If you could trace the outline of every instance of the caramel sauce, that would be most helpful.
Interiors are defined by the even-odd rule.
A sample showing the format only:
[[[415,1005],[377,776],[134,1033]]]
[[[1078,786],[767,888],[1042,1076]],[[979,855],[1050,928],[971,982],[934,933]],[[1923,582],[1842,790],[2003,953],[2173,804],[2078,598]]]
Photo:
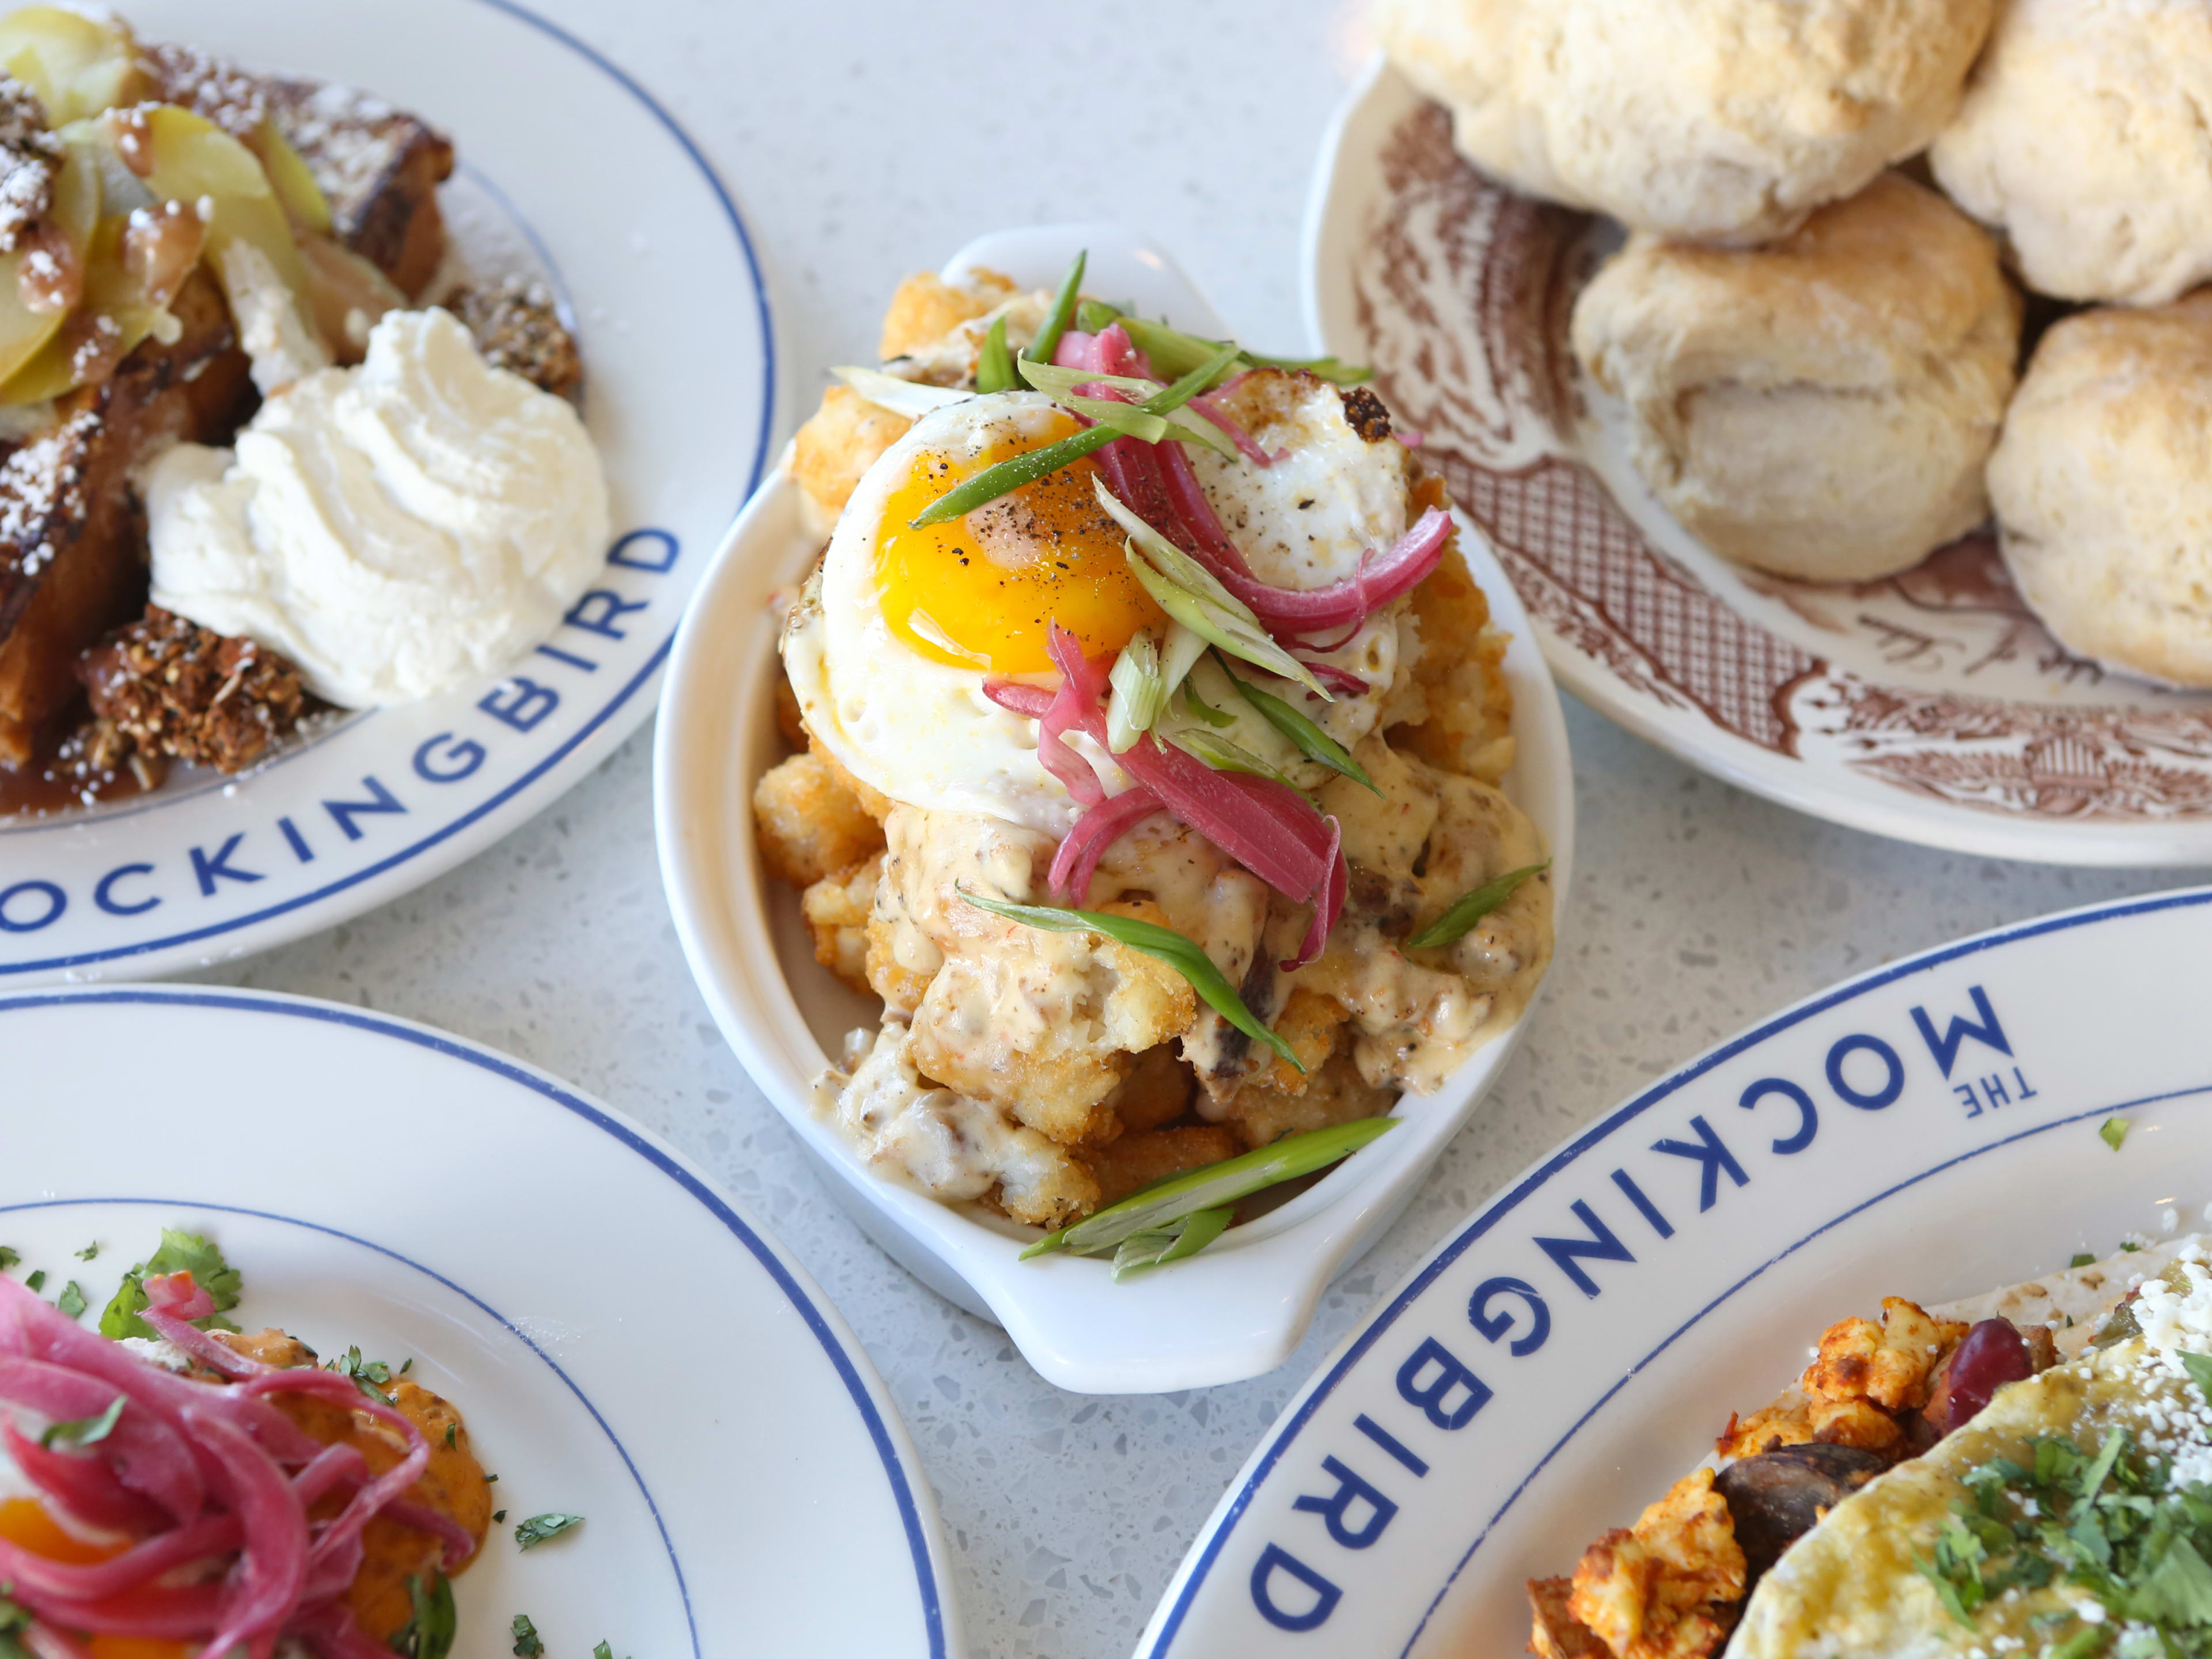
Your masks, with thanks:
[[[121,240],[120,257],[125,271],[137,282],[150,303],[164,307],[174,296],[202,253],[207,227],[181,204],[173,201],[158,209],[137,209],[131,214]]]
[[[111,772],[87,775],[80,763],[64,751],[86,722],[86,710],[81,702],[67,708],[40,730],[31,758],[19,768],[0,765],[0,822],[14,817],[41,817],[79,810],[88,804],[121,800],[143,793],[150,785],[128,765]]]

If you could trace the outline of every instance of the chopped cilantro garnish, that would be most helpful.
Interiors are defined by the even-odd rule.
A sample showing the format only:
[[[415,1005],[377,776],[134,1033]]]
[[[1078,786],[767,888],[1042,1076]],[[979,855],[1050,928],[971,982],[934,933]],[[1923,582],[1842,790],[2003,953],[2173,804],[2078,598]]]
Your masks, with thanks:
[[[457,1618],[451,1583],[442,1574],[434,1571],[409,1578],[408,1586],[413,1606],[412,1617],[391,1638],[390,1649],[403,1659],[446,1659],[453,1646],[457,1631]]]
[[[392,1372],[385,1361],[364,1361],[360,1347],[349,1346],[346,1353],[335,1358],[325,1368],[349,1376],[364,1394],[382,1401],[386,1397],[380,1390],[392,1381]]]
[[[548,1512],[529,1518],[516,1527],[515,1533],[516,1542],[522,1549],[528,1550],[581,1524],[585,1517],[576,1515],[556,1512]]]
[[[596,1644],[593,1650],[593,1659],[613,1659],[613,1653],[610,1644],[603,1639]]]
[[[238,1304],[241,1291],[241,1276],[225,1261],[218,1247],[202,1237],[164,1228],[161,1248],[147,1261],[130,1269],[100,1318],[100,1334],[112,1339],[155,1337],[156,1334],[139,1316],[149,1302],[143,1285],[144,1278],[189,1271],[196,1285],[211,1297],[216,1312],[193,1322],[197,1328],[235,1330],[237,1327],[220,1316]]]
[[[1929,1560],[1916,1555],[1915,1564],[1954,1621],[1974,1628],[1979,1610],[2012,1590],[2033,1591],[2063,1580],[2069,1605],[2033,1615],[2043,1659],[2136,1659],[2136,1655],[2196,1659],[2212,1653],[2212,1483],[2177,1483],[2171,1458],[2144,1449],[2124,1428],[2114,1427],[2092,1453],[2066,1437],[2039,1437],[2017,1458],[1998,1457],[1977,1466],[1961,1477],[1967,1493],[1946,1520]],[[2212,1378],[2212,1356],[2184,1356],[2191,1375]],[[2087,1595],[2103,1616],[2083,1620],[2076,1610]]]
[[[21,1257],[18,1252],[12,1249],[5,1246],[0,1246],[0,1271],[11,1268],[20,1264]]]
[[[56,1422],[46,1428],[40,1436],[40,1444],[49,1450],[58,1445],[79,1449],[102,1442],[112,1433],[126,1404],[126,1397],[119,1394],[105,1411],[94,1417]]]
[[[75,1254],[76,1259],[88,1262],[95,1260],[100,1252],[101,1246],[99,1241],[95,1241]]]
[[[32,1272],[26,1279],[27,1287],[34,1292],[42,1291],[46,1280],[46,1274],[42,1268]]]
[[[449,1449],[456,1448],[458,1424],[449,1423],[447,1426],[444,1437],[446,1446]]]
[[[2100,1136],[2115,1152],[2120,1150],[2130,1127],[2130,1120],[2118,1117],[2106,1119],[2098,1130]]]
[[[2081,1252],[2072,1255],[2068,1265],[2069,1269],[2075,1269],[2094,1264],[2096,1259],[2091,1253]]]
[[[27,1629],[33,1620],[28,1611],[8,1598],[6,1593],[15,1589],[12,1581],[0,1582],[0,1659],[34,1659],[19,1638],[19,1633]]]
[[[2212,1355],[2183,1352],[2178,1357],[2191,1381],[2209,1402],[2212,1402]]]
[[[538,1659],[545,1650],[529,1615],[519,1613],[512,1620],[513,1651],[517,1659]]]
[[[74,1319],[83,1314],[88,1302],[76,1281],[70,1280],[57,1297],[56,1306],[65,1316]]]
[[[507,1512],[504,1508],[495,1511],[492,1516],[493,1523],[503,1523],[507,1517]]]

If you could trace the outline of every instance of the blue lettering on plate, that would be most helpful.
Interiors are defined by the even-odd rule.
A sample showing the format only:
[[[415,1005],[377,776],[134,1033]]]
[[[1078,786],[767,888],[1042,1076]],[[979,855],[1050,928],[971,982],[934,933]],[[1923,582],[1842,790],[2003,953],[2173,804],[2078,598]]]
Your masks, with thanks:
[[[153,874],[154,865],[140,862],[118,866],[105,874],[95,885],[94,895],[96,906],[104,913],[126,917],[143,914],[158,906],[163,901],[159,896],[150,896],[132,902],[118,899],[114,893],[115,885],[124,878]]]
[[[316,855],[292,819],[287,816],[278,817],[277,826],[299,862],[304,864],[313,862]]]
[[[1421,1409],[1433,1425],[1443,1430],[1455,1431],[1464,1426],[1492,1396],[1492,1389],[1433,1337],[1425,1339],[1398,1370],[1396,1382],[1400,1395],[1407,1402]],[[1431,1366],[1437,1368],[1433,1379],[1424,1379]],[[1455,1401],[1452,1397],[1456,1391],[1462,1396]]]
[[[1777,1154],[1790,1155],[1805,1151],[1812,1143],[1818,1130],[1818,1116],[1813,1100],[1802,1087],[1784,1079],[1769,1078],[1752,1083],[1743,1092],[1738,1103],[1745,1109],[1752,1109],[1768,1096],[1778,1095],[1795,1103],[1801,1116],[1798,1129],[1789,1136],[1776,1139],[1770,1145]]]
[[[17,883],[0,891],[0,931],[20,933],[37,932],[58,921],[67,908],[67,894],[53,882],[34,878]],[[30,896],[33,905],[43,900],[43,913],[31,915],[29,907],[16,902],[25,896]]]
[[[1663,1214],[1624,1169],[1615,1169],[1611,1175],[1611,1179],[1644,1217],[1662,1240],[1674,1237],[1674,1229]]]
[[[377,814],[404,814],[409,811],[376,777],[364,776],[362,786],[369,792],[371,799],[365,801],[323,800],[321,804],[349,842],[361,840],[365,833],[355,820],[361,817]]]
[[[1255,1565],[1249,1583],[1255,1605],[1269,1623],[1288,1632],[1300,1632],[1317,1628],[1332,1614],[1341,1596],[1340,1589],[1277,1545],[1269,1542]],[[1272,1581],[1279,1573],[1295,1581],[1311,1593],[1312,1601],[1304,1611],[1289,1611],[1275,1600]]]
[[[1667,1155],[1692,1160],[1700,1164],[1700,1191],[1698,1208],[1701,1213],[1711,1209],[1716,1202],[1719,1175],[1725,1171],[1735,1187],[1747,1186],[1750,1178],[1702,1115],[1692,1115],[1688,1125],[1698,1138],[1696,1144],[1667,1138],[1654,1143],[1652,1150]]]
[[[1577,1200],[1571,1206],[1572,1212],[1589,1231],[1590,1236],[1585,1239],[1538,1237],[1533,1241],[1589,1298],[1599,1295],[1599,1285],[1580,1265],[1581,1259],[1633,1263],[1636,1258],[1605,1223],[1601,1220],[1586,1200]]]
[[[1901,1096],[1905,1078],[1902,1061],[1889,1044],[1870,1035],[1860,1034],[1840,1038],[1829,1050],[1826,1066],[1827,1079],[1838,1096],[1853,1107],[1866,1110],[1880,1110],[1893,1103]],[[1863,1052],[1877,1057],[1885,1068],[1885,1081],[1871,1091],[1860,1091],[1845,1079],[1844,1064],[1853,1054]]]
[[[553,713],[560,702],[558,692],[518,674],[501,683],[478,702],[477,708],[518,732],[526,733]]]
[[[189,849],[189,856],[200,891],[204,898],[215,896],[218,879],[228,879],[245,883],[256,883],[264,878],[261,873],[233,866],[228,861],[245,837],[242,831],[230,836],[211,857],[202,848],[196,846]]]
[[[1951,1076],[1959,1050],[1966,1039],[1972,1038],[2009,1057],[2014,1053],[1982,986],[1970,986],[1968,994],[1981,1022],[1974,1024],[1963,1016],[1953,1016],[1942,1035],[1939,1036],[1924,1006],[1915,1006],[1909,1012],[1921,1035],[1947,1081]]]
[[[538,653],[586,672],[597,672],[599,665],[591,660],[562,650],[547,643],[539,645],[536,648]]]
[[[583,595],[563,619],[569,625],[616,641],[627,638],[627,631],[615,625],[626,613],[649,609],[650,600],[626,601],[611,589],[592,589]]]
[[[464,780],[478,769],[489,757],[482,744],[472,739],[456,741],[453,732],[441,732],[425,741],[416,750],[411,764],[417,775],[434,783],[449,783]]]
[[[1429,1469],[1429,1464],[1364,1413],[1355,1418],[1353,1426],[1417,1477],[1425,1477]]]
[[[1332,1455],[1324,1457],[1322,1471],[1338,1483],[1336,1492],[1327,1497],[1300,1495],[1291,1504],[1294,1510],[1322,1514],[1330,1538],[1346,1549],[1361,1550],[1374,1545],[1398,1511],[1397,1504]],[[1355,1515],[1355,1506],[1364,1506],[1364,1511]]]
[[[662,530],[648,528],[633,531],[620,538],[608,554],[608,563],[657,574],[668,573],[676,562],[680,550],[678,540],[672,534]],[[659,543],[659,552],[630,551],[634,545],[641,543]]]
[[[1515,1357],[1524,1357],[1539,1350],[1548,1336],[1552,1321],[1547,1304],[1534,1286],[1516,1278],[1494,1277],[1484,1281],[1472,1295],[1468,1307],[1469,1322],[1479,1333],[1493,1344],[1511,1331],[1514,1322],[1510,1313],[1493,1310],[1492,1304],[1499,1297],[1517,1297],[1526,1305],[1528,1328],[1513,1338],[1508,1351]]]

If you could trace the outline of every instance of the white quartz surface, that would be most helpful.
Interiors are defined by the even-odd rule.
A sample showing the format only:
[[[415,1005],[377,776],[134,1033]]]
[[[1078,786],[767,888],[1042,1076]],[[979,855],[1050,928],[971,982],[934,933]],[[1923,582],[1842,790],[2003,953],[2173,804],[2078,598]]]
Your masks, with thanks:
[[[199,978],[338,1000],[434,1024],[524,1057],[602,1096],[670,1139],[770,1223],[857,1329],[912,1428],[943,1512],[972,1652],[996,1659],[1102,1659],[1128,1653],[1176,1565],[1235,1470],[1291,1392],[1368,1306],[1478,1201],[1547,1148],[1644,1081],[1785,1002],[1887,959],[1995,924],[2193,878],[2045,869],[1925,851],[1816,823],[1707,780],[1570,702],[1581,816],[1576,889],[1551,978],[1522,1050],[1388,1240],[1326,1298],[1311,1337],[1287,1367],[1243,1386],[1148,1398],[1075,1397],[1042,1383],[996,1331],[922,1291],[849,1225],[721,1042],[691,985],[664,905],[652,842],[649,736],[641,734],[541,819],[429,887],[345,927]],[[653,88],[716,163],[747,216],[769,269],[786,379],[786,422],[812,404],[822,364],[866,358],[890,288],[981,231],[1019,222],[1119,216],[1162,238],[1247,340],[1280,350],[1304,346],[1297,300],[1300,213],[1321,131],[1360,58],[1356,8],[1328,0],[1123,0],[1095,7],[840,0],[555,0],[541,7]]]

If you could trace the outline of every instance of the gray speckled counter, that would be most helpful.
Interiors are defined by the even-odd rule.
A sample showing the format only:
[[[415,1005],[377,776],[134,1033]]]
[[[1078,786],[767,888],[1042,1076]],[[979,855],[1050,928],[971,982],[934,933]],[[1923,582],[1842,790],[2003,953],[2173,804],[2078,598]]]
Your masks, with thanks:
[[[1494,1093],[1382,1247],[1326,1297],[1311,1337],[1288,1366],[1254,1382],[1208,1391],[1131,1399],[1068,1396],[1039,1382],[995,1329],[952,1310],[893,1267],[832,1206],[793,1141],[723,1046],[693,989],[662,900],[651,830],[649,738],[641,735],[538,823],[429,887],[345,927],[201,978],[352,1002],[446,1027],[574,1079],[664,1133],[770,1222],[856,1328],[913,1429],[951,1539],[955,1583],[976,1656],[1097,1659],[1127,1654],[1179,1558],[1243,1457],[1294,1389],[1370,1304],[1489,1191],[1633,1086],[1758,1017],[1844,975],[1973,929],[2190,878],[2050,870],[1923,851],[1814,823],[1704,778],[1570,703],[1581,817],[1576,892],[1533,1031]],[[640,77],[674,109],[729,182],[760,244],[777,310],[787,423],[819,391],[819,364],[867,358],[892,284],[984,230],[1017,222],[1121,216],[1162,238],[1243,336],[1263,348],[1300,349],[1297,246],[1306,185],[1324,124],[1363,52],[1349,5],[1137,0],[1082,10],[951,0],[769,6],[764,0],[565,0],[543,7]]]

